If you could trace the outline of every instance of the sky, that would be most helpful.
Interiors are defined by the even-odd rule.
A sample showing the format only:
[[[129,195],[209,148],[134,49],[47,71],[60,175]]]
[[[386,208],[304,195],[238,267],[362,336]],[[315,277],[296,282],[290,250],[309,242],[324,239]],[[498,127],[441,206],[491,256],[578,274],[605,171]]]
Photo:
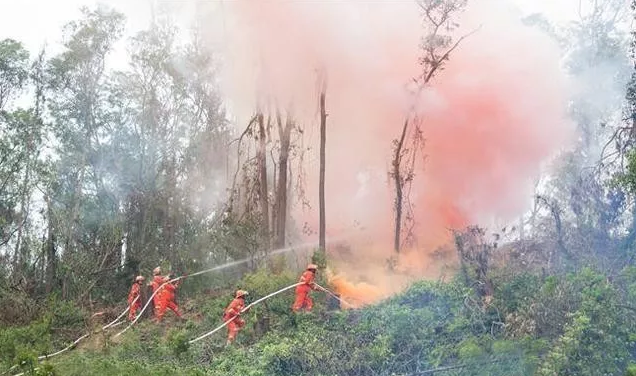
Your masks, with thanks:
[[[93,6],[101,2],[112,6],[126,14],[130,33],[145,27],[151,19],[151,5],[154,0],[7,0],[0,0],[0,39],[11,38],[21,41],[31,50],[36,51],[46,43],[49,49],[55,49],[62,36],[61,30],[64,24],[80,16],[79,7],[84,6]],[[578,0],[508,0],[514,5],[520,8],[523,15],[537,12],[545,14],[552,21],[558,23],[566,22],[577,17]],[[165,1],[166,2],[176,5],[187,3],[179,0]],[[215,1],[221,5],[222,0],[206,0]],[[314,1],[312,0],[298,0],[302,1]]]

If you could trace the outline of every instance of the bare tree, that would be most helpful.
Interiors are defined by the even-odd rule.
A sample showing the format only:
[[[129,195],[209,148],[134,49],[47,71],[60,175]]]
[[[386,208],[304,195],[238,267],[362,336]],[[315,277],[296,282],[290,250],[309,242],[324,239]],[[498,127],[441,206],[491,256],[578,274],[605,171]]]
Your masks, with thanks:
[[[429,29],[421,44],[423,55],[420,59],[420,63],[423,69],[421,76],[414,80],[416,87],[413,97],[415,102],[421,92],[429,83],[437,71],[441,70],[450,55],[467,35],[462,36],[453,45],[451,36],[445,35],[443,31],[451,32],[457,25],[451,19],[464,9],[467,0],[419,0],[419,5]],[[416,116],[415,104],[413,104],[403,123],[399,138],[393,140],[393,153],[390,174],[395,190],[394,208],[395,212],[394,235],[394,251],[399,254],[401,246],[403,219],[405,207],[410,210],[410,203],[408,203],[408,190],[413,180],[418,151],[423,147],[423,136],[420,126],[420,119]],[[415,220],[410,216],[411,221]]]

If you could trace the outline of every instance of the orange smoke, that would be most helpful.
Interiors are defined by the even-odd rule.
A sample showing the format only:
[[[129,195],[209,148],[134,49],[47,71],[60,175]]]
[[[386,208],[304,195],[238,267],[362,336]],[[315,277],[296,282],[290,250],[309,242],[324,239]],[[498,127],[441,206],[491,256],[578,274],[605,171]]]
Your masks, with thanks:
[[[572,128],[567,116],[568,85],[559,65],[560,53],[549,37],[520,23],[499,1],[474,0],[458,21],[462,26],[456,37],[482,26],[477,32],[464,40],[416,103],[424,132],[426,161],[419,160],[410,197],[414,205],[416,245],[404,251],[396,267],[399,273],[387,272],[387,259],[392,255],[393,187],[388,179],[393,140],[398,136],[405,117],[414,100],[404,88],[421,71],[418,61],[423,19],[415,2],[400,2],[240,0],[231,3],[224,19],[223,44],[228,60],[224,85],[240,125],[245,123],[256,107],[277,106],[289,112],[305,127],[305,144],[313,147],[306,158],[307,194],[313,209],[292,208],[295,221],[318,228],[318,161],[317,70],[324,69],[328,75],[327,94],[328,121],[326,183],[328,236],[348,236],[351,256],[330,253],[330,261],[339,270],[330,277],[339,294],[366,304],[400,290],[415,278],[439,278],[454,260],[449,230],[473,223],[487,224],[494,219],[511,220],[527,209],[532,199],[533,180],[539,175],[544,164],[569,141]]]
[[[354,283],[348,280],[343,275],[334,275],[328,272],[328,279],[331,286],[344,301],[341,305],[342,309],[358,308],[364,305],[373,303],[390,295],[390,291],[383,290],[381,286],[372,285],[364,282]]]

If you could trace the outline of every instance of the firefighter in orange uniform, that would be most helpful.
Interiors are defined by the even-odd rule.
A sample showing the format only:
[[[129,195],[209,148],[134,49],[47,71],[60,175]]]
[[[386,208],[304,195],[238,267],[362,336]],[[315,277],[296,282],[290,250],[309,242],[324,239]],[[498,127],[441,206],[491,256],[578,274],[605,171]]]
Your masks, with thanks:
[[[235,297],[224,311],[223,320],[229,324],[227,324],[228,330],[228,335],[226,345],[230,345],[234,340],[238,332],[245,324],[245,322],[240,316],[242,312],[245,307],[245,296],[248,295],[248,292],[243,290],[236,290]],[[249,307],[246,311],[249,311]]]
[[[128,317],[130,321],[134,320],[136,316],[136,312],[141,309],[142,305],[141,294],[141,287],[145,278],[142,276],[136,276],[135,281],[131,287],[128,297],[129,309],[129,313]]]
[[[165,284],[160,292],[159,307],[157,314],[157,320],[161,321],[167,309],[171,309],[180,319],[184,319],[183,318],[175,301],[175,291],[178,286],[178,281],[174,282],[169,282],[171,278],[167,276],[162,280]]]
[[[297,286],[295,290],[295,300],[291,309],[295,312],[297,312],[304,307],[306,311],[311,311],[313,306],[313,302],[310,296],[310,290],[319,290],[314,281],[317,265],[313,264],[309,264],[306,269],[301,276],[299,282],[303,284]]]
[[[155,317],[156,318],[158,317],[159,307],[160,307],[161,295],[166,288],[163,288],[155,294],[158,288],[162,285],[164,277],[161,274],[161,267],[156,267],[153,271],[153,281],[149,284],[152,288],[152,291],[154,295],[153,300],[153,305]]]

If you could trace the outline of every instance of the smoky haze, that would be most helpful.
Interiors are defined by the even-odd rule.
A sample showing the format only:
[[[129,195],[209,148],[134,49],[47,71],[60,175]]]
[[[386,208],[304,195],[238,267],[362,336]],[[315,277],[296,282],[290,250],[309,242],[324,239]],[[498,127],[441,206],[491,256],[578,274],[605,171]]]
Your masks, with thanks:
[[[328,236],[357,233],[350,241],[347,258],[336,254],[332,280],[344,296],[370,302],[401,287],[408,277],[438,276],[443,265],[432,259],[433,252],[450,243],[449,229],[496,219],[513,220],[530,207],[533,185],[543,165],[571,142],[574,128],[568,117],[569,82],[560,65],[561,53],[558,46],[547,34],[523,24],[517,15],[496,1],[473,1],[457,21],[461,26],[454,34],[455,39],[476,30],[455,49],[446,65],[418,98],[409,93],[408,84],[423,71],[417,60],[422,54],[419,46],[426,30],[422,14],[415,2],[331,2],[237,1],[225,5],[222,36],[229,69],[224,70],[225,91],[241,124],[257,109],[279,108],[291,113],[307,129],[317,129],[319,72],[326,72],[328,125],[326,198]],[[414,206],[416,246],[404,251],[399,267],[407,276],[387,275],[384,261],[392,254],[393,192],[388,177],[393,139],[397,138],[409,109],[414,106],[422,122],[425,158],[418,159],[410,198]],[[308,130],[312,148],[305,167],[311,210],[297,208],[293,216],[317,229],[318,132]]]

